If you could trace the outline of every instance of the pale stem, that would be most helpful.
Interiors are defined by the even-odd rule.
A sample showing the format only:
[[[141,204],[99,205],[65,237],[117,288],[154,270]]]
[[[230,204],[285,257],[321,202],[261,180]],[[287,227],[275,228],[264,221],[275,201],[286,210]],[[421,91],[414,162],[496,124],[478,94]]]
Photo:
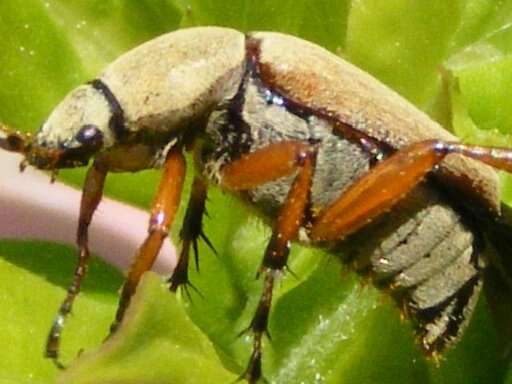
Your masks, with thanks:
[[[20,155],[0,150],[0,239],[14,239],[27,240],[34,239],[74,245],[81,192],[58,182],[50,185],[50,176],[29,167],[23,173],[19,172]],[[92,253],[102,257],[109,263],[123,270],[127,270],[138,247],[143,241],[147,233],[148,213],[128,205],[105,197],[99,206],[90,229],[90,248]],[[152,270],[164,274],[169,274],[176,266],[176,249],[167,239]]]

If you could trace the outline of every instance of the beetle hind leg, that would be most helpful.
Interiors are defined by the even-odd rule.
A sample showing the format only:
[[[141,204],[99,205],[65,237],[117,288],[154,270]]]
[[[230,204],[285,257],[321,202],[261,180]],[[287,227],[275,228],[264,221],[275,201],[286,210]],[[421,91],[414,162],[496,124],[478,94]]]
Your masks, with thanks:
[[[379,163],[366,174],[353,184],[336,200],[317,217],[310,232],[312,240],[318,242],[327,242],[340,240],[364,226],[383,213],[389,210],[408,193],[449,154],[460,154],[483,162],[496,168],[512,172],[512,150],[504,148],[481,147],[461,144],[456,142],[445,142],[438,140],[427,140],[412,144],[399,150],[395,154]]]

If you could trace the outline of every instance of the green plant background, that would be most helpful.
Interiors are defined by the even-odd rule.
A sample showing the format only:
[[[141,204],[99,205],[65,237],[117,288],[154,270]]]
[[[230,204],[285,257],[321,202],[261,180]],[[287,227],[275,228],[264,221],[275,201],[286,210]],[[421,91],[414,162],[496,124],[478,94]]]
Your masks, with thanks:
[[[317,43],[363,67],[469,142],[510,146],[512,90],[512,1],[462,0],[449,1],[305,0],[231,0],[3,0],[0,5],[0,120],[29,132],[39,126],[54,105],[73,87],[92,78],[116,56],[150,38],[178,28],[199,25],[223,25],[243,30],[275,30],[297,35]],[[192,280],[204,297],[192,293],[193,301],[171,295],[155,275],[146,275],[120,332],[101,347],[115,310],[122,274],[96,259],[63,335],[63,359],[72,365],[62,374],[41,356],[46,335],[71,276],[75,257],[73,249],[62,245],[25,241],[0,241],[0,383],[233,383],[248,359],[251,339],[236,336],[249,323],[261,286],[254,276],[270,231],[262,224],[247,214],[236,201],[215,190],[210,193],[209,213],[205,229],[220,254],[218,258],[201,245],[201,273],[192,272]],[[445,355],[439,369],[420,354],[409,323],[399,321],[399,312],[391,300],[342,267],[334,255],[295,246],[292,251],[291,268],[297,276],[286,276],[279,285],[269,328],[273,341],[266,346],[264,369],[268,381],[284,383],[512,383],[512,368],[499,349],[502,336],[495,330],[484,297],[462,342]],[[106,194],[147,209],[150,203],[159,174],[150,171],[132,175],[113,175],[108,182]],[[61,179],[79,187],[84,175],[83,170],[63,171]],[[512,189],[508,176],[503,176],[503,197],[512,202]]]

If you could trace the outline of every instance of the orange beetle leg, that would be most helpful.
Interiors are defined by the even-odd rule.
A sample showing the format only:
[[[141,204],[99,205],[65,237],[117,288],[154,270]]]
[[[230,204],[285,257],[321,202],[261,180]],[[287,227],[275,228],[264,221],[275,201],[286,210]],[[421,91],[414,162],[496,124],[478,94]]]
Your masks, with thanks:
[[[180,148],[174,148],[168,153],[158,191],[151,211],[147,238],[139,249],[134,260],[122,289],[120,301],[115,320],[111,327],[111,333],[115,332],[121,321],[143,273],[149,270],[155,261],[164,239],[167,237],[169,228],[173,221],[179,206],[180,198],[184,180],[186,167],[185,160]]]
[[[108,171],[107,167],[96,161],[88,170],[83,188],[80,209],[77,233],[78,257],[79,255],[78,263],[74,272],[74,277],[72,282],[67,291],[67,295],[61,305],[48,335],[46,346],[46,356],[52,359],[58,367],[62,368],[64,366],[58,361],[60,338],[65,319],[70,312],[75,298],[79,293],[81,283],[87,271],[87,265],[90,257],[88,245],[88,229],[95,211],[102,197],[105,179]]]
[[[461,154],[484,162],[494,167],[512,172],[512,150],[503,148],[494,148],[480,147],[435,140],[429,140],[413,144],[398,151],[392,156],[378,164],[368,173],[351,186],[342,196],[323,211],[316,220],[311,230],[310,236],[313,241],[330,241],[339,240],[356,231],[382,213],[388,210],[419,183],[427,173],[443,160],[446,155],[453,153]]]
[[[231,189],[242,190],[252,188],[267,181],[271,181],[288,174],[297,169],[299,171],[291,187],[275,222],[271,238],[268,244],[259,272],[265,274],[263,289],[256,311],[248,329],[254,333],[253,350],[247,367],[240,378],[247,379],[249,383],[255,383],[261,378],[262,334],[268,334],[267,329],[268,318],[272,300],[272,295],[275,277],[286,265],[291,241],[295,239],[304,220],[305,212],[309,203],[316,153],[310,146],[294,142],[287,142],[271,145],[244,157],[237,162],[227,165],[223,170],[222,181],[227,183]]]

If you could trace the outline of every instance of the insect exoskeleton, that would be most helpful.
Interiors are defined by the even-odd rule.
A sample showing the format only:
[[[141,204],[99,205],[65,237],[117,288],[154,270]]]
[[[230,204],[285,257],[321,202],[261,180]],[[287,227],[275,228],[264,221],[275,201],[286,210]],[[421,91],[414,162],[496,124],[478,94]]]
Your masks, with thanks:
[[[297,240],[339,252],[358,272],[373,274],[378,286],[387,286],[414,320],[423,350],[434,355],[458,340],[476,304],[486,262],[482,254],[482,229],[473,213],[479,209],[491,218],[500,215],[498,179],[491,166],[510,171],[512,167],[512,150],[466,146],[415,107],[367,73],[318,46],[295,37],[266,31],[246,34],[227,28],[206,27],[181,30],[161,36],[128,52],[108,66],[98,78],[72,91],[57,107],[34,138],[5,130],[0,138],[1,148],[24,153],[28,162],[38,168],[51,169],[84,165],[93,160],[85,181],[78,225],[79,261],[74,278],[49,335],[46,353],[57,362],[62,326],[80,286],[89,256],[87,244],[88,227],[101,197],[107,173],[159,167],[164,171],[151,213],[148,237],[140,248],[126,279],[112,331],[116,330],[143,273],[151,267],[173,221],[179,203],[185,172],[184,151],[193,151],[197,170],[181,233],[183,247],[176,269],[168,281],[172,290],[188,283],[189,248],[201,238],[211,245],[201,229],[208,186],[213,183],[241,198],[263,215],[274,228],[259,271],[264,288],[249,329],[254,333],[253,352],[242,376],[254,384],[261,376],[262,345],[270,310],[275,279],[286,265],[291,241]],[[465,194],[464,202],[452,194]]]

